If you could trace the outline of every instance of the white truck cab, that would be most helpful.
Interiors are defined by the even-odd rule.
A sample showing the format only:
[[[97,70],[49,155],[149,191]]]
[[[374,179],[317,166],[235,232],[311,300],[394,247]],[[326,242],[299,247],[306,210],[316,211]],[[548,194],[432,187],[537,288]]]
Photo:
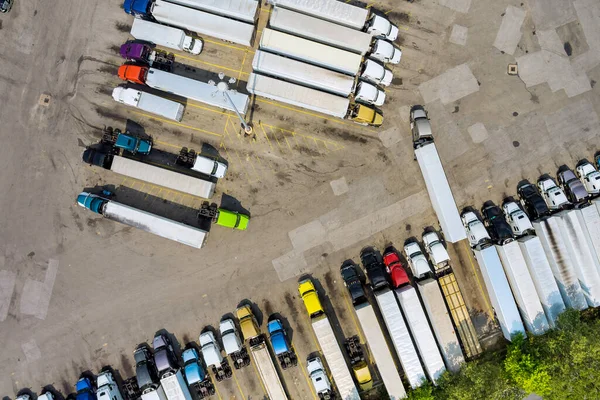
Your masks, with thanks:
[[[400,49],[389,42],[381,39],[375,41],[369,56],[384,63],[398,64],[401,59],[402,53]]]
[[[552,178],[546,178],[544,179],[540,179],[537,184],[539,189],[542,196],[546,202],[550,210],[557,210],[562,208],[570,204],[564,192],[556,183]]]
[[[199,155],[197,155],[196,159],[192,168],[194,170],[209,176],[215,177],[220,179],[224,177],[227,171],[227,166],[223,163],[210,158]]]
[[[483,223],[477,216],[474,212],[470,211],[466,211],[461,215],[461,219],[465,228],[471,247],[475,247],[491,239]]]
[[[393,77],[392,71],[386,68],[378,62],[367,58],[363,64],[361,72],[360,77],[377,85],[385,86],[389,86],[391,84]]]
[[[581,163],[576,167],[576,172],[579,178],[583,184],[585,188],[589,194],[595,195],[600,193],[600,172],[588,161]]]
[[[370,105],[381,106],[384,104],[386,96],[384,91],[379,89],[374,85],[367,82],[359,82],[356,89],[355,98],[356,101],[362,102],[366,103]]]
[[[97,387],[98,387],[96,395],[98,400],[123,400],[123,397],[117,385],[111,372],[107,371],[104,371],[97,376]]]
[[[416,241],[411,241],[413,242],[406,243],[404,247],[404,251],[409,265],[415,278],[421,278],[431,271],[429,264],[419,245]]]
[[[329,399],[333,398],[332,388],[324,369],[323,363],[319,357],[315,357],[307,359],[307,369],[316,393],[319,399]]]
[[[51,392],[47,391],[48,392],[43,393],[37,397],[37,400],[54,400],[55,397],[54,396]]]
[[[532,224],[529,218],[526,213],[522,210],[516,202],[512,201],[509,201],[504,203],[502,207],[507,220],[512,229],[514,235],[518,236],[523,235],[533,230]]]
[[[242,344],[238,334],[237,333],[235,325],[233,319],[225,319],[220,322],[219,328],[224,349],[226,354],[229,355],[241,351],[242,347]]]
[[[203,357],[207,367],[213,367],[220,368],[223,360],[220,348],[213,333],[210,331],[206,331],[200,335],[199,340]]]
[[[393,24],[387,19],[379,15],[373,14],[367,23],[366,28],[367,32],[372,35],[378,37],[383,37],[391,41],[395,41],[398,36],[398,27]]]
[[[423,235],[423,241],[425,249],[434,265],[438,265],[445,264],[449,262],[450,258],[447,251],[436,232],[429,232]]]

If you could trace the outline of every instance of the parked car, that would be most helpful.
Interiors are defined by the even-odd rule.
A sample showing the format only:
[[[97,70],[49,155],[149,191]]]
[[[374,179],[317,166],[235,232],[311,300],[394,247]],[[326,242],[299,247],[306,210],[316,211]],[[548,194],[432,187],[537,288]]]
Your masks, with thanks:
[[[576,172],[579,178],[585,187],[588,193],[592,195],[600,194],[600,173],[589,161],[585,161],[578,164],[576,168]]]
[[[552,178],[548,177],[539,179],[537,184],[541,194],[550,210],[558,210],[563,208],[569,205],[570,203],[564,192],[556,183]]]
[[[519,186],[517,189],[520,199],[521,204],[528,215],[534,220],[538,219],[550,213],[550,211],[546,202],[535,185],[530,183],[526,183]]]
[[[477,216],[473,211],[466,211],[461,214],[461,219],[466,231],[470,244],[473,248],[486,242],[491,240],[490,236],[485,227],[483,223]]]
[[[416,240],[412,240],[406,242],[404,246],[404,250],[406,257],[408,263],[410,267],[415,278],[420,278],[424,277],[432,271],[427,260],[420,247],[418,242]]]
[[[485,202],[482,208],[482,214],[487,224],[486,224],[492,240],[501,245],[508,243],[514,239],[514,235],[510,226],[505,219],[503,214],[499,207],[490,202]]]
[[[397,288],[406,284],[409,284],[410,282],[408,275],[405,269],[401,263],[398,253],[392,249],[388,249],[383,256],[383,260],[386,270],[390,277],[394,288]]]
[[[136,363],[136,373],[137,383],[140,390],[143,391],[147,389],[157,389],[159,385],[159,381],[152,353],[151,352],[147,345],[142,345],[137,348],[134,353],[134,359]]]
[[[503,206],[503,210],[506,217],[507,221],[511,227],[514,235],[519,236],[524,235],[533,230],[532,224],[529,218],[523,210],[519,206],[517,203],[511,200],[505,200]]]
[[[346,261],[341,267],[340,272],[343,279],[345,285],[349,292],[353,305],[357,305],[366,302],[366,298],[362,283],[355,264],[350,261]]]
[[[361,261],[365,270],[371,286],[374,291],[384,288],[388,286],[388,284],[383,263],[380,261],[376,250],[371,247],[367,247],[361,251],[360,258],[361,256]]]
[[[2,13],[6,13],[10,11],[13,5],[14,0],[0,0],[0,12]]]
[[[155,363],[160,379],[167,373],[176,371],[178,367],[176,359],[170,339],[164,334],[158,334],[153,338],[154,358]]]
[[[588,199],[589,195],[583,184],[577,177],[573,171],[569,169],[564,169],[558,173],[558,182],[562,185],[569,200],[574,204],[581,203]]]

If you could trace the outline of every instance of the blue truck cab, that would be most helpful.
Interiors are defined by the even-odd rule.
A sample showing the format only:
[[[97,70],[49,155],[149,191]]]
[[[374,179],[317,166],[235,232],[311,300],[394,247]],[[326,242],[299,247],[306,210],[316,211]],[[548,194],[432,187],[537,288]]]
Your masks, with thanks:
[[[115,142],[114,146],[132,153],[133,154],[139,153],[144,155],[149,154],[152,148],[152,144],[150,140],[140,138],[132,135],[128,133],[119,133]]]
[[[88,378],[84,377],[80,378],[76,384],[76,400],[97,400],[96,393],[95,389],[91,381]]]
[[[209,376],[200,359],[198,351],[193,347],[189,347],[183,351],[182,356],[184,364],[184,374],[188,385],[195,393],[201,399],[211,396],[215,394],[215,389]]]
[[[87,192],[83,192],[78,195],[77,200],[78,205],[82,207],[90,210],[96,213],[101,214],[103,213],[103,206],[110,201],[99,196]],[[80,380],[77,384],[78,389]],[[86,379],[85,377],[81,379]]]
[[[123,7],[125,12],[132,15],[140,17],[150,17],[150,13],[149,11],[150,7],[154,0],[124,0]]]
[[[283,370],[297,365],[297,357],[295,353],[291,348],[288,341],[286,332],[280,320],[278,319],[273,319],[268,322],[267,327],[271,344],[275,354]]]

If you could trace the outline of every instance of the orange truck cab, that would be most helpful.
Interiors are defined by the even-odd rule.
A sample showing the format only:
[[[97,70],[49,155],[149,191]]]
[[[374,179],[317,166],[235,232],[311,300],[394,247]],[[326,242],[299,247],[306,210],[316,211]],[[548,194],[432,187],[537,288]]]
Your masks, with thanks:
[[[119,78],[125,81],[129,81],[129,82],[141,84],[145,84],[145,79],[149,68],[135,65],[128,65],[126,64],[119,67],[118,74]]]

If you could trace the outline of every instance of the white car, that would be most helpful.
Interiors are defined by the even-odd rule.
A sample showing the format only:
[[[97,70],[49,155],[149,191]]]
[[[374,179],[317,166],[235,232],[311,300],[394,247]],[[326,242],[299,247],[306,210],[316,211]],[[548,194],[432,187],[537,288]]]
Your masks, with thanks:
[[[401,59],[402,53],[400,49],[391,43],[381,39],[380,39],[375,42],[372,48],[370,55],[373,58],[384,63],[398,64]]]
[[[307,359],[307,366],[308,374],[311,380],[318,398],[320,399],[325,398],[332,398],[332,388],[324,369],[323,363],[319,357],[315,357]]]
[[[412,241],[404,244],[404,251],[409,265],[415,278],[421,278],[425,276],[432,271],[428,262],[419,245],[416,241]]]
[[[391,84],[393,77],[392,71],[386,68],[378,62],[370,59],[366,59],[363,65],[361,70],[360,77],[377,85],[385,86],[389,86]]]
[[[449,262],[450,258],[447,251],[436,232],[427,232],[422,237],[425,249],[434,265],[436,269],[445,265]]]
[[[470,211],[466,211],[461,215],[461,219],[465,228],[471,247],[475,247],[486,242],[491,240],[491,239],[483,223],[477,216],[474,212]]]
[[[556,183],[552,178],[546,178],[544,179],[540,179],[537,184],[538,187],[542,196],[546,202],[550,210],[557,210],[562,208],[570,204],[564,192]]]
[[[595,195],[600,193],[600,173],[591,163],[586,161],[580,164],[576,168],[576,172],[579,178],[583,184],[585,188],[589,194]]]
[[[227,166],[223,163],[210,158],[204,156],[198,155],[193,165],[192,169],[206,175],[212,176],[220,179],[224,177],[227,171]]]
[[[512,201],[508,201],[503,204],[502,208],[508,222],[512,229],[514,235],[518,236],[523,235],[533,230],[532,224],[529,218],[526,213],[522,210],[516,202]]]
[[[384,104],[386,96],[384,91],[380,90],[374,85],[367,82],[359,82],[356,89],[355,100],[358,101],[377,106],[381,106]]]

